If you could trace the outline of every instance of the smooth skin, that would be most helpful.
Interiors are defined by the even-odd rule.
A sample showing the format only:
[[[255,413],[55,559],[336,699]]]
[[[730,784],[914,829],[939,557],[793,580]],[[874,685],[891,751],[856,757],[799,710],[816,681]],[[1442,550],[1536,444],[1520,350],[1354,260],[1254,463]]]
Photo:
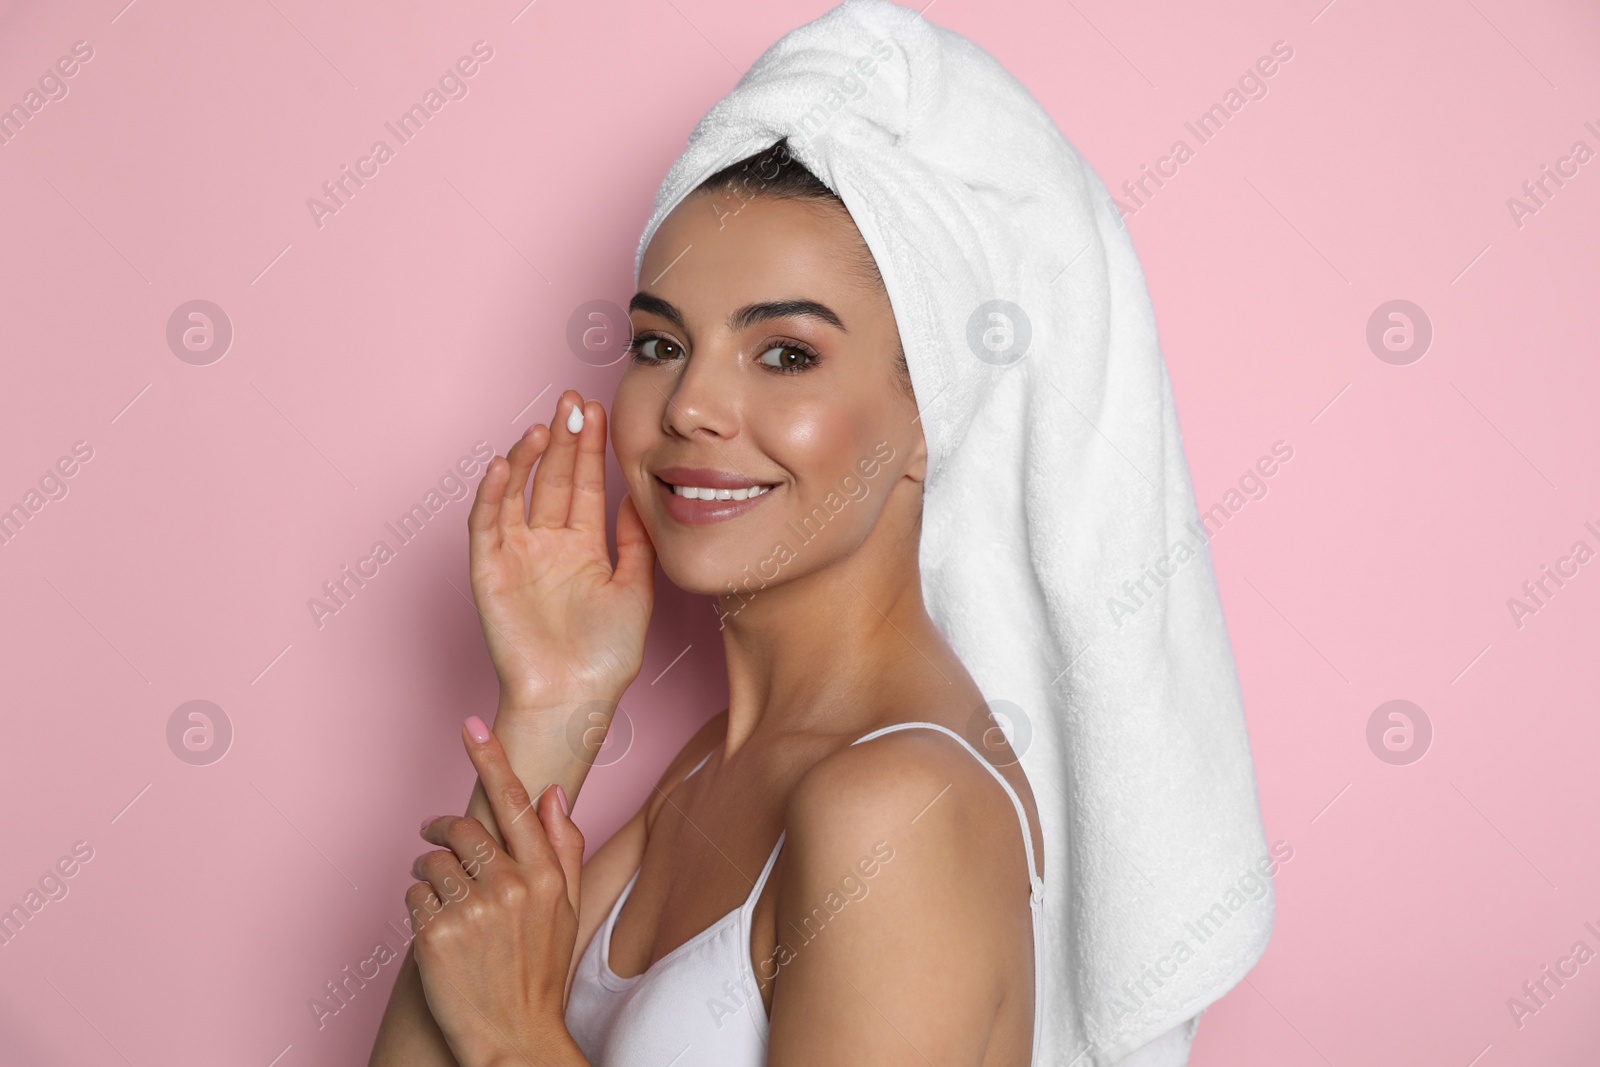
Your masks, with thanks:
[[[935,721],[974,742],[1022,798],[1044,875],[1037,815],[1027,780],[999,729],[974,730],[983,697],[925,610],[917,555],[927,455],[915,402],[895,369],[896,322],[883,286],[862,279],[864,245],[847,214],[833,206],[758,196],[739,203],[697,192],[667,216],[647,250],[632,313],[635,351],[614,398],[610,438],[629,492],[618,514],[615,566],[604,543],[605,411],[569,390],[547,426],[535,426],[483,475],[471,516],[474,590],[502,690],[494,743],[468,748],[481,777],[464,819],[431,821],[429,841],[446,849],[417,861],[424,880],[407,892],[433,924],[458,909],[470,934],[417,941],[401,967],[371,1064],[584,1063],[549,993],[552,973],[571,979],[577,960],[636,869],[640,877],[613,930],[610,967],[634,976],[743,903],[781,831],[788,838],[753,914],[752,957],[771,1024],[767,1063],[1027,1065],[1032,1050],[1033,964],[1028,872],[1015,810],[997,781],[949,736],[914,728],[851,746],[857,736],[898,721]],[[546,782],[576,799],[590,763],[569,742],[571,722],[591,723],[596,750],[615,705],[640,669],[655,560],[679,588],[719,598],[731,704],[696,733],[666,768],[646,804],[579,869],[564,860],[582,839]],[[716,526],[694,526],[673,519],[655,472],[670,467],[718,468],[776,486],[757,508]],[[472,860],[489,841],[509,850],[529,892],[475,891]],[[893,850],[817,937],[815,910],[838,898],[842,877]],[[538,816],[515,823],[539,839],[502,839],[525,783],[539,788]],[[582,403],[586,424],[576,436],[565,429],[572,405]],[[812,301],[839,320],[820,316],[778,301]],[[532,470],[532,501],[525,512],[522,491]],[[480,758],[498,747],[504,769]]]
[[[429,1012],[439,1021],[455,1061],[465,1064],[583,1062],[581,1053],[566,1036],[562,1020],[568,971],[565,963],[576,935],[579,886],[584,847],[583,835],[569,817],[558,786],[549,787],[535,801],[512,770],[503,747],[475,716],[462,727],[464,742],[490,803],[500,834],[496,838],[477,817],[449,816],[423,821],[421,837],[443,849],[418,856],[411,873],[420,880],[408,889],[405,900],[413,918],[415,957]]]

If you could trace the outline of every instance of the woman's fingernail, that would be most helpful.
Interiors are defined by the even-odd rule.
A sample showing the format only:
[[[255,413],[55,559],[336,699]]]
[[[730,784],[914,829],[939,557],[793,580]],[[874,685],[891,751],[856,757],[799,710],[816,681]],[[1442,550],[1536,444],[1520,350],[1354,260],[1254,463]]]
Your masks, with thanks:
[[[421,823],[420,830],[421,832],[425,832],[433,820],[431,817],[429,818],[424,818]]]
[[[582,431],[584,424],[584,416],[581,403],[576,403],[573,407],[569,415],[566,423],[566,427],[571,433],[576,434]]]
[[[490,731],[482,718],[474,714],[465,720],[466,729],[474,741],[481,744],[487,742],[490,737]]]
[[[557,784],[556,789],[557,796],[564,816],[570,817],[570,810],[567,798],[563,788],[560,784]]]

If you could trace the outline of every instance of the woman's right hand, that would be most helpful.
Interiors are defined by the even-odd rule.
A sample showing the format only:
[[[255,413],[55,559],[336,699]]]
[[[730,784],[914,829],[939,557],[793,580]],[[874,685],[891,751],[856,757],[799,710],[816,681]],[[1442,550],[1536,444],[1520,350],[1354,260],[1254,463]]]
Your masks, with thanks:
[[[502,713],[593,700],[616,701],[639,672],[653,600],[654,549],[631,498],[624,498],[618,513],[618,562],[612,567],[606,539],[605,454],[607,437],[606,414],[601,404],[570,390],[562,393],[550,426],[535,423],[503,458],[495,455],[480,482],[469,518],[471,581],[488,650],[500,680]],[[572,411],[582,404],[584,425],[576,435],[566,428]],[[523,494],[533,470],[531,502],[525,507]]]

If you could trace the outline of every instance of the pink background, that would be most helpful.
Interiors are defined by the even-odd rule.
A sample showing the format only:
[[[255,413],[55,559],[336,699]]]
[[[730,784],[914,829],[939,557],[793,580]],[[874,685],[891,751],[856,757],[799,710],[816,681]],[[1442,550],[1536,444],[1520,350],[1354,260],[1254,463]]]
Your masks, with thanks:
[[[0,3],[0,105],[10,106],[81,39],[94,54],[0,151],[1,509],[19,502],[78,440],[94,455],[0,552],[5,729],[0,755],[0,908],[17,903],[80,840],[94,856],[0,953],[0,1059],[9,1064],[334,1064],[364,1062],[394,966],[318,1029],[307,1001],[394,933],[422,816],[460,809],[473,779],[455,735],[462,716],[493,709],[494,680],[467,594],[465,502],[453,502],[319,630],[305,605],[481,439],[502,451],[569,386],[608,401],[618,369],[586,365],[565,344],[567,318],[590,299],[627,303],[635,243],[657,184],[697,119],[772,41],[828,6],[678,0],[320,4],[305,0]],[[1280,439],[1295,453],[1212,542],[1247,702],[1269,840],[1288,841],[1275,936],[1260,967],[1205,1017],[1195,1065],[1579,1065],[1600,1056],[1600,957],[1518,1027],[1506,1002],[1581,941],[1600,952],[1600,871],[1596,641],[1600,562],[1589,562],[1519,628],[1506,602],[1581,539],[1600,550],[1595,338],[1600,159],[1590,161],[1518,226],[1506,202],[1580,140],[1600,151],[1600,10],[1580,0],[1181,4],[941,0],[928,16],[980,42],[1025,82],[1114,191],[1184,137],[1196,153],[1128,218],[1151,285],[1202,509],[1216,503]],[[664,588],[645,668],[627,703],[635,745],[591,776],[578,816],[596,843],[637,806],[667,757],[725,696],[710,606]],[[479,39],[495,50],[454,99],[320,229],[305,205]],[[165,341],[168,316],[193,298],[220,304],[235,332],[224,358],[203,367],[180,361]],[[176,759],[165,730],[175,708],[198,698],[221,706],[235,733],[225,759],[201,767]],[[1416,702],[1433,726],[1425,758],[1393,766],[1368,747],[1368,717],[1391,698]],[[1422,359],[1381,362],[1365,340],[1369,316],[1394,298],[1421,306],[1435,334]],[[1185,130],[1278,40],[1294,53],[1209,144]]]

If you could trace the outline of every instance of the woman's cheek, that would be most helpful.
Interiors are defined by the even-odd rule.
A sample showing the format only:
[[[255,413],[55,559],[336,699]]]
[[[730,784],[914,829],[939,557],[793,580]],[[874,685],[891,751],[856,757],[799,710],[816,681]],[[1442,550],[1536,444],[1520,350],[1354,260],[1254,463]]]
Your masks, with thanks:
[[[762,435],[763,451],[802,480],[812,482],[823,492],[827,491],[823,486],[836,486],[842,477],[854,471],[857,460],[871,448],[863,443],[875,429],[872,413],[839,404],[834,398],[806,402],[756,421],[756,425],[767,428]]]
[[[632,483],[642,456],[652,435],[652,427],[660,427],[660,410],[651,410],[649,395],[653,390],[630,371],[625,373],[614,395],[610,413],[610,427],[613,449],[630,491],[636,495],[641,494],[646,487]]]

